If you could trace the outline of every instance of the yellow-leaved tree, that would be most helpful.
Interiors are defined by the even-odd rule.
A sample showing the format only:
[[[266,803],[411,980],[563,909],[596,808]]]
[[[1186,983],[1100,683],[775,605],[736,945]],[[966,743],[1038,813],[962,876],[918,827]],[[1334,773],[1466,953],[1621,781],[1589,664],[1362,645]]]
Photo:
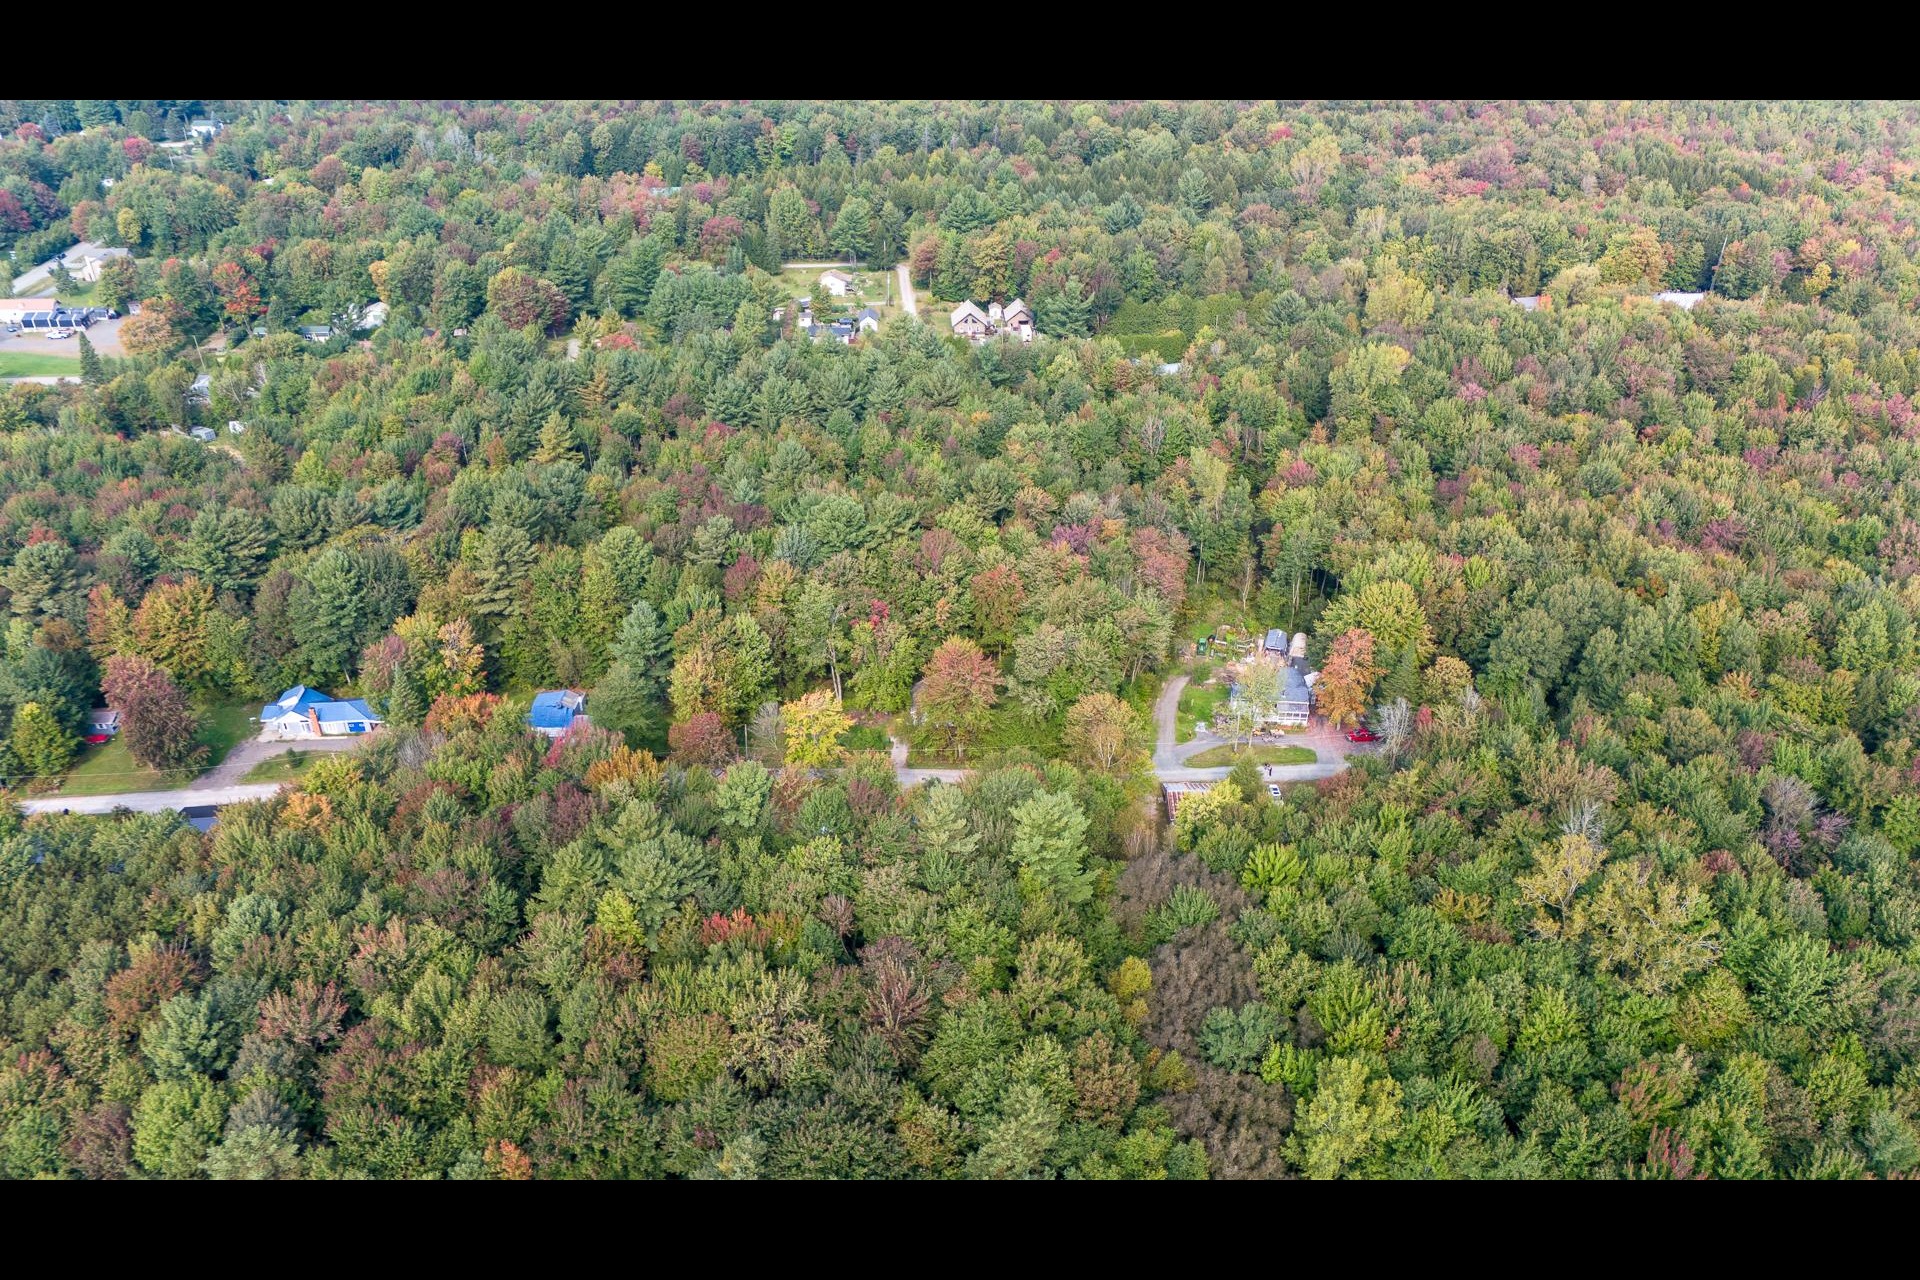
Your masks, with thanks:
[[[841,701],[830,690],[819,689],[781,707],[781,719],[786,761],[790,766],[815,767],[830,765],[844,753],[838,742],[853,722],[843,711]]]

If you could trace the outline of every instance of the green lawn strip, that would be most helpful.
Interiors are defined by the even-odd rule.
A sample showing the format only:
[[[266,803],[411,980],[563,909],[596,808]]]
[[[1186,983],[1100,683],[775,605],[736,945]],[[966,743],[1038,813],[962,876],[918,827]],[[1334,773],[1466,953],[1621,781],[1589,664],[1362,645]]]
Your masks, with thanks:
[[[6,347],[0,349],[0,377],[80,376],[80,366],[76,349],[72,354],[48,352],[13,350],[15,343],[8,343]],[[56,343],[48,345],[75,347],[70,339],[65,345]]]
[[[1317,754],[1313,749],[1299,746],[1279,746],[1257,745],[1247,749],[1224,744],[1199,753],[1183,761],[1183,767],[1198,768],[1229,767],[1246,759],[1257,765],[1288,765],[1309,764],[1317,761]]]
[[[199,770],[163,772],[138,768],[133,762],[123,739],[117,737],[101,747],[85,749],[80,761],[67,775],[58,793],[62,796],[82,797],[133,792],[172,790],[186,786]]]
[[[281,755],[269,758],[258,763],[240,780],[243,784],[292,781],[304,777],[328,753],[294,750]]]

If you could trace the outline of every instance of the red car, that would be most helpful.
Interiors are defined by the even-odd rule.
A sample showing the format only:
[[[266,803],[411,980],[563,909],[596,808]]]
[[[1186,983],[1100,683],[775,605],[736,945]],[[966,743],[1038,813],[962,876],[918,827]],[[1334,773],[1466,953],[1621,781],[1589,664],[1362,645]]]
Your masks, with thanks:
[[[98,746],[103,745],[111,741],[111,735],[100,733],[88,734],[84,739],[85,743],[90,746]]]
[[[1359,743],[1365,743],[1377,741],[1377,735],[1369,729],[1363,726],[1349,731],[1346,736],[1350,742]]]

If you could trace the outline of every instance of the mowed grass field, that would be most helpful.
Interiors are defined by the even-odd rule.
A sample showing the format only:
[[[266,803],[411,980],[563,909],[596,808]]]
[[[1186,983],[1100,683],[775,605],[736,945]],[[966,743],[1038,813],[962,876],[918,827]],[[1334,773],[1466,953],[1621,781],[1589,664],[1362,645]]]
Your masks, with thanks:
[[[1198,753],[1181,763],[1187,768],[1230,767],[1246,759],[1257,765],[1286,765],[1309,764],[1317,762],[1317,754],[1313,749],[1299,746],[1278,746],[1256,745],[1249,749],[1223,745]]]
[[[191,770],[163,772],[139,768],[133,761],[121,736],[99,747],[84,749],[78,763],[69,771],[57,794],[65,796],[88,796],[178,789],[218,762],[251,731],[250,717],[258,712],[259,704],[251,700],[240,702],[224,702],[198,708],[205,718],[199,740],[209,750],[204,764]]]
[[[16,341],[0,345],[0,377],[78,376],[80,371],[76,342],[69,340],[63,343],[45,342],[46,346],[53,348],[74,348],[72,353],[19,349],[24,345]]]
[[[1196,732],[1196,723],[1210,722],[1216,710],[1228,700],[1230,690],[1225,684],[1209,685],[1197,683],[1206,676],[1197,673],[1195,677],[1181,692],[1177,708],[1176,723],[1176,741],[1182,743],[1192,741]]]
[[[897,294],[897,279],[892,271],[870,271],[841,267],[855,278],[854,290],[844,297],[836,298],[819,282],[824,269],[784,270],[779,278],[792,297],[812,297],[814,314],[828,318],[870,306],[884,319],[901,311]]]
[[[294,750],[278,756],[271,757],[254,766],[240,781],[247,784],[292,781],[304,777],[328,752],[305,752]]]

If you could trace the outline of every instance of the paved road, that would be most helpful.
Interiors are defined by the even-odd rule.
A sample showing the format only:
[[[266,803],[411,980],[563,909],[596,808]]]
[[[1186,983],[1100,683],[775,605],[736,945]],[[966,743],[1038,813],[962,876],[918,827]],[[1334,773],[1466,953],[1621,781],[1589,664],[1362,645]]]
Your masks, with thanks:
[[[262,742],[257,736],[239,743],[220,764],[194,780],[189,786],[174,790],[77,797],[54,796],[18,802],[22,811],[30,815],[47,813],[106,814],[122,808],[142,813],[199,806],[218,806],[272,797],[284,783],[241,784],[240,779],[261,761],[297,750],[305,752],[335,752],[355,750],[367,741],[360,737]]]
[[[63,259],[87,253],[98,253],[105,247],[93,242],[81,242],[66,250],[61,256],[37,267],[12,280],[12,293],[18,296],[51,280],[51,266]]]
[[[197,786],[169,791],[142,792],[83,797],[54,797],[21,801],[18,806],[28,815],[49,813],[108,814],[120,809],[147,813],[204,805],[220,806],[270,798],[279,790],[279,784],[265,783],[202,789]]]
[[[918,316],[917,302],[907,267],[904,263],[895,267],[902,304],[908,316]]]
[[[77,376],[19,376],[0,379],[0,382],[11,384],[36,384],[41,385],[80,384],[83,380]]]
[[[1171,678],[1167,681],[1155,706],[1157,737],[1154,761],[1156,769],[1174,767],[1177,761],[1175,753],[1176,740],[1177,707],[1181,693],[1189,682],[1189,676],[1182,674]]]

